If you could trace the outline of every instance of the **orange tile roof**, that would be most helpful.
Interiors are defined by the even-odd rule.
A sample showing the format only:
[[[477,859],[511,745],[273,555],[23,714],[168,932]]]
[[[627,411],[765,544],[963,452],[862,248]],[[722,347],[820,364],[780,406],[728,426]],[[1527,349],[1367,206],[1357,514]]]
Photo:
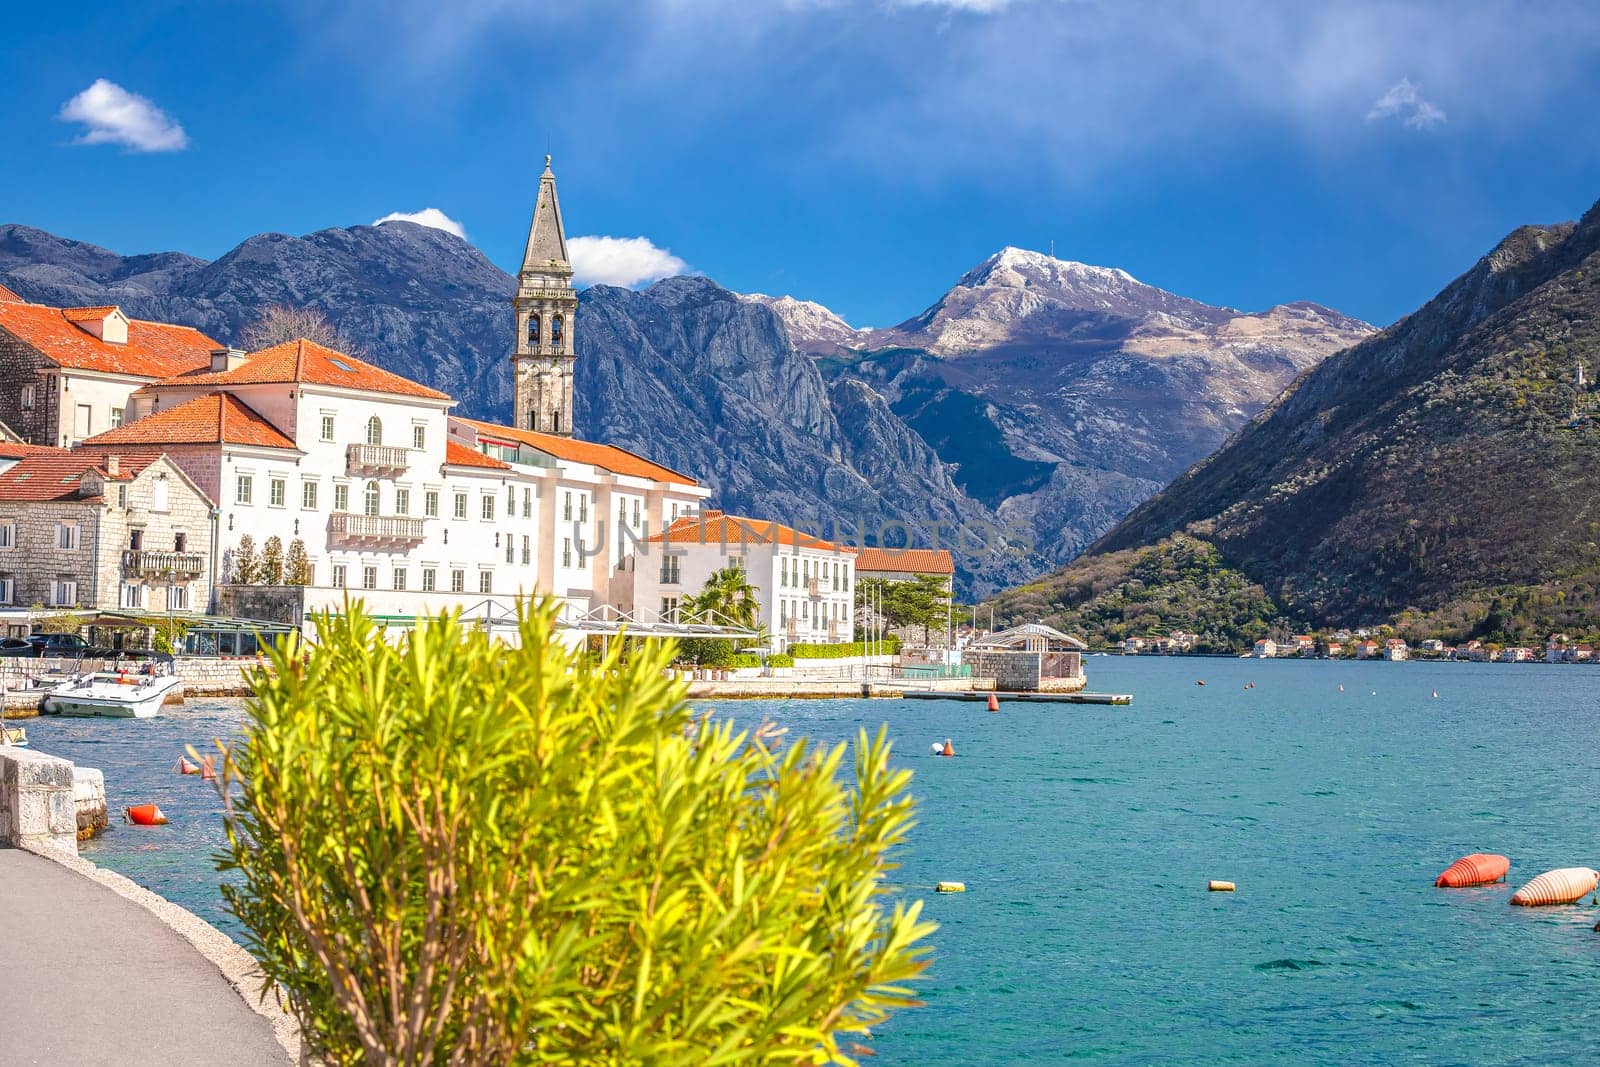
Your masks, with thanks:
[[[17,293],[0,283],[0,301],[19,302],[23,302],[21,297]]]
[[[289,449],[295,449],[295,443],[259,414],[230,394],[212,393],[188,401],[171,408],[157,411],[136,421],[91,437],[83,444],[96,447],[129,444],[202,444],[225,443]]]
[[[108,312],[110,308],[82,309],[61,309],[0,298],[0,327],[35,349],[60,367],[154,378],[166,378],[209,367],[211,351],[223,346],[198,330],[188,327],[129,319],[127,344],[106,343],[73,323],[75,318],[86,319]]]
[[[120,312],[120,308],[114,305],[106,306],[66,308],[61,310],[63,317],[73,323],[102,319],[114,311]]]
[[[369,392],[449,400],[448,395],[312,341],[302,339],[277,345],[251,354],[236,368],[227,371],[188,373],[166,385],[217,385],[270,384],[296,382],[333,386]]]
[[[31,455],[45,453],[64,453],[68,450],[44,446],[0,440],[0,458],[16,459]]]
[[[619,447],[528,430],[523,430],[461,417],[460,421],[472,426],[483,436],[524,444],[558,458],[592,465],[613,473],[696,487],[701,484],[690,476],[655,463]]]
[[[699,515],[684,516],[675,521],[662,533],[648,539],[652,542],[722,544],[758,543],[762,542],[825,551],[838,551],[839,546],[778,523],[728,515],[718,511],[709,511]]]
[[[466,466],[509,470],[511,465],[453,440],[446,440],[446,465]]]
[[[55,450],[50,454],[28,456],[0,474],[0,502],[41,502],[74,499],[97,502],[101,497],[79,497],[81,479],[89,471],[97,471],[104,478],[103,455]],[[132,454],[119,454],[119,480],[125,481],[135,476],[161,455],[158,451]]]
[[[939,575],[954,575],[953,554],[947,550],[862,547],[856,550],[857,556],[856,568],[858,572],[879,572]]]

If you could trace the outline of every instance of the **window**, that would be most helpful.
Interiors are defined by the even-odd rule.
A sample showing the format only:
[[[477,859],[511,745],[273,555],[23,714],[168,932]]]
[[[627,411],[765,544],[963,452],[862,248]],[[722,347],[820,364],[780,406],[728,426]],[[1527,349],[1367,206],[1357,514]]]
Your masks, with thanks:
[[[562,351],[563,333],[563,316],[558,314],[552,317],[551,330],[551,341],[552,345],[558,352]]]
[[[143,537],[144,533],[143,529],[135,528],[129,530],[128,548],[133,551],[140,551],[143,547]]]
[[[169,510],[169,481],[165,475],[159,475],[152,484],[151,507],[152,512],[164,513]]]
[[[33,409],[35,405],[35,385],[22,385],[20,401],[20,406],[21,410],[28,411]]]
[[[302,509],[316,510],[318,501],[318,483],[311,481],[302,483]]]
[[[579,513],[578,520],[580,523],[588,521],[588,495],[580,493],[578,497],[579,505]]]
[[[16,528],[15,523],[8,522],[6,523],[0,523],[0,549],[16,548]]]
[[[512,565],[515,561],[514,537],[508,533],[505,537],[505,562]]]
[[[110,428],[118,428],[123,424],[124,408],[110,408],[109,424]]]
[[[541,322],[539,314],[530,314],[527,321],[526,334],[528,347],[537,347],[541,339]]]
[[[407,586],[407,571],[405,567],[395,567],[393,570],[393,589],[397,591],[404,591]]]
[[[484,520],[493,520],[495,517],[495,500],[493,496],[485,495],[481,499],[481,518]]]
[[[286,489],[285,479],[272,477],[269,481],[269,506],[276,507],[283,507],[285,503]]]
[[[10,577],[0,577],[0,604],[11,604],[14,599],[14,579]]]
[[[839,591],[840,587],[840,567],[838,563],[835,563],[830,566],[832,586],[832,591]]]
[[[376,481],[369,481],[365,486],[363,498],[364,515],[375,516],[379,515],[380,495],[379,487]]]
[[[456,493],[454,497],[454,517],[458,519],[465,519],[467,515],[468,497],[466,493]]]
[[[382,444],[382,427],[380,419],[374,414],[366,423],[366,444],[375,446]]]
[[[679,598],[673,597],[662,597],[661,602],[661,621],[673,623],[678,622]]]
[[[665,555],[662,559],[662,563],[660,579],[661,584],[678,584],[680,580],[680,557],[675,555]]]
[[[123,583],[121,593],[121,606],[125,608],[143,608],[145,604],[145,588],[142,584],[128,583]]]
[[[76,605],[78,598],[76,581],[58,580],[53,583],[53,606],[72,606]]]
[[[523,491],[522,516],[525,519],[531,518],[532,510],[532,497],[531,488],[525,487]]]
[[[563,567],[572,567],[572,539],[569,537],[563,539],[562,564]]]
[[[413,443],[412,447],[417,450],[421,450],[425,449],[426,439],[426,428],[422,425],[413,425]]]
[[[430,592],[435,591],[436,585],[436,570],[433,568],[423,568],[421,579],[422,584],[421,587],[424,592]]]
[[[74,426],[76,436],[82,438],[91,436],[92,430],[92,409],[90,404],[78,404],[75,409],[76,413]]]
[[[424,516],[438,518],[439,510],[439,493],[435,490],[426,490],[424,497]]]
[[[524,565],[529,565],[531,561],[531,549],[530,538],[527,534],[522,536],[521,563]]]
[[[58,524],[57,529],[57,542],[59,550],[68,551],[74,551],[78,549],[80,540],[79,533],[79,526],[75,524]]]
[[[253,476],[241,474],[236,479],[236,503],[243,505],[248,505],[252,503],[253,483]]]
[[[173,539],[174,545],[174,551],[178,553],[182,553],[186,551],[187,545],[187,536],[185,532],[176,532]]]
[[[640,526],[641,518],[641,501],[635,497],[632,503],[632,525],[636,528]]]
[[[127,484],[119,484],[117,487],[117,507],[125,510],[127,507]]]
[[[572,496],[572,492],[568,491],[563,494],[563,521],[571,521],[573,517]]]
[[[336,483],[334,486],[334,501],[333,510],[337,512],[348,512],[348,497],[349,489],[348,485]]]
[[[335,416],[330,413],[322,413],[320,421],[320,440],[324,442],[332,442],[335,438]]]
[[[492,571],[480,571],[479,580],[479,592],[485,594],[492,592]]]
[[[167,587],[167,601],[169,610],[187,610],[189,606],[188,586],[183,584],[177,584]]]
[[[404,516],[409,514],[409,490],[404,488],[397,488],[395,495],[395,514]]]
[[[506,490],[507,494],[506,505],[506,512],[508,517],[514,517],[516,513],[515,491],[515,487],[508,485]]]
[[[345,588],[347,583],[347,570],[345,565],[337,564],[332,566],[332,583],[334,588]]]
[[[372,590],[377,588],[377,568],[374,566],[364,566],[362,569],[362,588],[368,590]]]
[[[451,591],[459,593],[464,591],[464,571],[459,569],[451,570]]]
[[[561,433],[562,411],[558,408],[552,412],[552,432],[557,433]]]

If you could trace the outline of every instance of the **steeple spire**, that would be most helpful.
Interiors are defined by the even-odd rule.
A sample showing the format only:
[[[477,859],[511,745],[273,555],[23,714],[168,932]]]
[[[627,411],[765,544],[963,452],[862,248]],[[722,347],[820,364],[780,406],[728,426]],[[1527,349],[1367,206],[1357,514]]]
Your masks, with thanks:
[[[515,424],[520,428],[571,436],[573,405],[574,326],[577,304],[553,170],[550,155],[546,155],[513,302],[517,337],[512,359],[514,370]]]

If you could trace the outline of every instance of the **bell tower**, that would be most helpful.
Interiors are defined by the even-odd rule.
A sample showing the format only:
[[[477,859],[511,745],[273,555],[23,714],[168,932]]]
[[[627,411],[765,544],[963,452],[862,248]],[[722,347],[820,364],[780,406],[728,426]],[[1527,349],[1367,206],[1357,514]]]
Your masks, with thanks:
[[[550,156],[546,156],[513,303],[517,338],[512,358],[513,366],[516,427],[571,437],[573,412],[574,323],[578,299],[571,283],[573,270],[569,260]]]

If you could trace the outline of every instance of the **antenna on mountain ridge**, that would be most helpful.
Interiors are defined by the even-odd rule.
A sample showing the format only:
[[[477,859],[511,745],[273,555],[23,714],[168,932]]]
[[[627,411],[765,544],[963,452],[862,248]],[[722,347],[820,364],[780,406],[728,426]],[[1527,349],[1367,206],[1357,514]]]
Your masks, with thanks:
[[[1049,243],[1049,254],[1051,259],[1055,259],[1055,249],[1054,247],[1055,243],[1052,238]]]

